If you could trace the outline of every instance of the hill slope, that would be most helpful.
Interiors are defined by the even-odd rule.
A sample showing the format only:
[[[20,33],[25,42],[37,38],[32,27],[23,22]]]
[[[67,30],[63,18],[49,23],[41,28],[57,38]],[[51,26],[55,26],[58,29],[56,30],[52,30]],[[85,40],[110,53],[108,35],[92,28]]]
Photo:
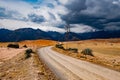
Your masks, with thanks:
[[[0,41],[3,42],[13,42],[18,41],[29,40],[44,39],[54,40],[65,41],[66,39],[65,40],[66,33],[62,34],[57,32],[51,32],[53,31],[46,32],[39,29],[25,28],[21,28],[23,29],[18,29],[13,31],[5,29],[0,29]],[[92,39],[96,39],[100,38],[104,39],[109,38],[120,38],[120,30],[116,31],[98,31],[94,32],[80,33],[72,33],[74,32],[69,33],[69,39],[67,40],[81,40]]]

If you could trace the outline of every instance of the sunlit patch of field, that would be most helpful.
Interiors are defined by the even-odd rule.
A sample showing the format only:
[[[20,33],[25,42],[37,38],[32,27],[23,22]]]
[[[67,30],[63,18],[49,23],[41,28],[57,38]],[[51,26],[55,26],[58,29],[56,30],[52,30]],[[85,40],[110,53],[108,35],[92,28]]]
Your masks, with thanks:
[[[97,52],[104,55],[116,56],[120,56],[120,41],[118,42],[119,41],[112,43],[114,42],[109,42],[109,39],[108,41],[106,40],[88,40],[84,41],[72,42],[70,42],[64,45],[64,47],[77,48],[79,49],[79,52],[82,50],[86,48],[89,48],[93,50],[93,52]],[[113,41],[115,40],[113,39],[112,39]]]
[[[15,42],[0,42],[0,47],[7,47],[7,45],[12,43],[12,44],[16,43],[20,45],[20,49],[21,48],[25,45],[29,47],[36,47],[47,46],[51,46],[56,44],[56,41],[48,40],[25,40],[27,41]]]
[[[120,39],[97,39],[95,40],[91,40],[77,41],[67,42],[67,43],[65,42],[63,43],[65,48],[77,48],[79,53],[77,54],[72,54],[74,53],[69,54],[68,55],[78,58],[79,58],[79,56],[81,53],[81,51],[87,48],[88,48],[92,49],[93,53],[94,56],[96,56],[92,59],[86,58],[88,59],[92,62],[99,64],[101,64],[105,66],[110,67],[118,71],[120,71]],[[68,53],[64,52],[65,53],[67,54]]]
[[[26,45],[30,47],[36,47],[47,46],[51,46],[56,44],[56,41],[48,40],[25,40],[27,41],[23,41],[19,42],[20,46],[22,46]]]

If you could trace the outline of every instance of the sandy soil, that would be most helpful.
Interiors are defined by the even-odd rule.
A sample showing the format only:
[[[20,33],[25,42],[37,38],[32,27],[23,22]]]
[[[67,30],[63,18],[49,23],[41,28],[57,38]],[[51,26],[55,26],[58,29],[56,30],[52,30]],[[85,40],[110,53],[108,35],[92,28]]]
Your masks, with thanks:
[[[0,42],[0,80],[57,80],[56,76],[52,73],[48,67],[39,59],[37,54],[36,53],[32,54],[32,57],[27,59],[25,59],[25,54],[24,54],[26,49],[22,47],[25,45],[29,48],[33,49],[34,52],[36,52],[36,48],[38,47],[54,45],[56,43],[55,41],[45,40],[32,40],[34,41],[30,41],[14,42],[8,42],[4,43]],[[7,45],[11,43],[18,43],[20,45],[20,49],[15,49],[9,48],[8,50]]]
[[[0,48],[0,60],[4,61],[12,58],[18,54],[19,54],[25,50],[26,49],[19,49],[7,48]]]
[[[25,59],[25,55],[24,53],[26,52],[22,51],[25,49],[20,50],[22,49],[18,50],[20,49],[11,49],[11,53],[12,51],[16,51],[18,53],[15,57],[15,55],[11,58],[8,59],[10,60],[5,60],[4,62],[0,64],[0,80],[57,80],[57,79],[54,75],[49,69],[49,68],[46,67],[42,62],[43,61],[40,61],[37,54],[35,53],[32,54],[32,57],[31,57],[27,59]],[[7,52],[6,50],[5,52]]]

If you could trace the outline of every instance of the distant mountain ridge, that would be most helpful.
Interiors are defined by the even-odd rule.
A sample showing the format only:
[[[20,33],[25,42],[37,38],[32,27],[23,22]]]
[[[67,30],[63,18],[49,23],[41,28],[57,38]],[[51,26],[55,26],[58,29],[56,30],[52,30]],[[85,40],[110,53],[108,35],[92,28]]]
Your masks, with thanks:
[[[60,41],[64,41],[66,40],[65,37],[66,33],[62,34],[62,33],[50,31],[48,32],[43,31],[39,29],[25,28],[21,28],[23,29],[12,30],[14,31],[5,29],[0,29],[0,42],[14,42],[26,40],[31,40],[42,39],[46,39]],[[76,33],[70,32],[69,34],[69,38],[68,40],[81,40],[92,39],[96,39],[103,38],[101,39],[112,38],[120,38],[120,30],[116,30],[118,31],[100,31],[92,32],[80,33]]]

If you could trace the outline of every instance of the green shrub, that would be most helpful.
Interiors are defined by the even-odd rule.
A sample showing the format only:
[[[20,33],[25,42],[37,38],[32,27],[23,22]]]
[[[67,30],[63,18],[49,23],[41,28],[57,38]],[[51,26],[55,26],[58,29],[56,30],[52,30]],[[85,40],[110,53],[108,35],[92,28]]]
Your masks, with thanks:
[[[65,50],[63,46],[63,44],[56,44],[55,47],[58,48]]]
[[[81,53],[85,55],[95,56],[92,54],[92,50],[88,48],[87,48],[83,50],[82,51]]]
[[[19,44],[8,44],[7,47],[12,48],[19,48]]]
[[[75,53],[78,53],[78,49],[76,48],[70,48],[66,50],[71,51]]]
[[[33,50],[31,49],[27,49],[25,52],[25,59],[29,58],[30,56],[31,58],[31,53],[33,53]]]

